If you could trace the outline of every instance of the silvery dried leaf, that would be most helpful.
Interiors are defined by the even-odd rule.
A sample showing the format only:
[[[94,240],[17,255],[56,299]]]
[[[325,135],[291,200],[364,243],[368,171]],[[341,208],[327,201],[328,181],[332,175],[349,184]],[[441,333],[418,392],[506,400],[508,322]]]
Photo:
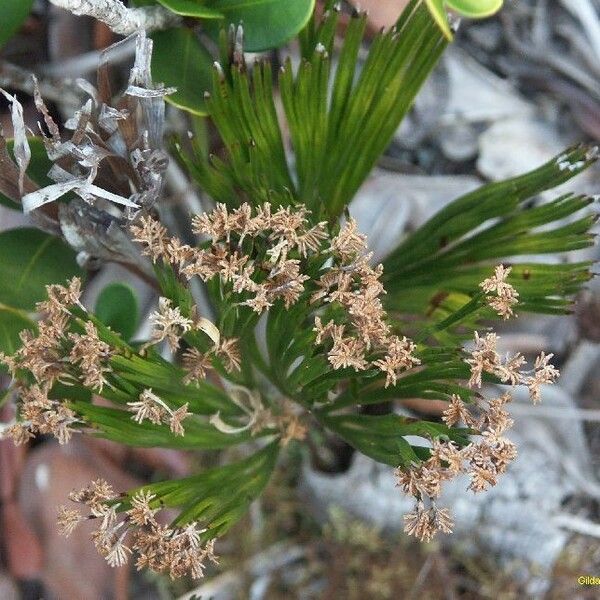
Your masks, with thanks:
[[[52,184],[41,189],[27,194],[22,197],[22,202],[23,212],[27,214],[47,204],[55,201],[63,196],[79,187],[84,186],[87,182],[87,178],[76,178],[64,182]]]
[[[23,108],[18,99],[1,88],[0,91],[11,104],[11,118],[13,127],[14,143],[13,152],[19,169],[18,186],[20,194],[23,194],[25,174],[31,158],[31,152],[27,138],[26,129],[23,114]]]

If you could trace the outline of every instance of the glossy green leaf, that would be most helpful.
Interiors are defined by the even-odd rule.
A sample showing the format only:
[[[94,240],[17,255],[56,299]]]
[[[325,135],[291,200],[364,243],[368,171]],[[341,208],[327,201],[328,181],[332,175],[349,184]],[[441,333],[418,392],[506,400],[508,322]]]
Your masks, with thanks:
[[[9,355],[14,354],[17,349],[22,345],[19,336],[20,331],[26,329],[35,330],[36,326],[34,322],[29,319],[26,315],[19,311],[4,307],[0,307],[0,351]],[[3,370],[0,362],[0,371]]]
[[[503,4],[503,0],[445,0],[447,6],[462,15],[472,18],[484,18],[492,15],[499,11]]]
[[[129,340],[134,334],[137,328],[139,321],[138,301],[134,291],[130,286],[122,283],[114,283],[108,285],[103,289],[98,298],[96,303],[95,310],[96,315],[105,325],[109,326],[112,330],[121,334],[125,340]]]
[[[77,264],[73,250],[58,238],[33,228],[18,228],[0,233],[0,303],[16,308],[28,311],[34,310],[36,303],[44,299],[46,295],[45,286],[54,283],[63,283],[69,278],[75,275],[81,275],[81,270]]]
[[[488,17],[496,13],[503,6],[503,0],[425,0],[430,11],[438,24],[448,39],[452,39],[453,36],[446,11],[450,9],[462,16],[473,18],[483,18]]]
[[[216,9],[206,6],[206,3],[195,0],[158,0],[159,3],[173,12],[180,15],[185,16],[207,19],[220,19],[224,18],[224,15]]]
[[[211,72],[213,61],[211,56],[191,30],[181,27],[153,33],[154,49],[152,59],[152,69],[154,81],[163,82],[166,86],[178,88],[176,92],[165,97],[166,101],[177,107],[197,115],[206,115],[204,93],[212,89],[212,76]]]
[[[26,19],[30,12],[33,4],[33,0],[2,0],[0,7],[0,48],[18,31]]]
[[[27,175],[36,183],[42,187],[54,183],[47,174],[52,166],[52,164],[47,155],[42,140],[38,137],[30,137],[28,140],[31,152],[31,159],[27,171]],[[0,193],[0,204],[15,210],[21,210],[20,204],[14,202],[9,198]],[[7,149],[11,157],[14,157],[13,153],[14,141],[13,139],[7,140]]]
[[[315,0],[208,0],[205,4],[225,14],[225,24],[243,25],[244,33],[244,49],[253,52],[279,47],[299,33],[307,23],[314,9]]]

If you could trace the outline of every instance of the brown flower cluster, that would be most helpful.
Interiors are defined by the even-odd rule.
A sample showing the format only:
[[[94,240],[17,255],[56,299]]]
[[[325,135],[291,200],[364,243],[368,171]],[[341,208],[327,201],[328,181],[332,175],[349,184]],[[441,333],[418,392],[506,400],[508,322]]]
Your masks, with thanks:
[[[56,285],[47,286],[48,300],[37,304],[37,308],[42,317],[38,323],[37,335],[29,330],[23,330],[20,334],[22,345],[12,356],[1,355],[0,360],[7,364],[14,378],[18,369],[30,371],[38,384],[49,389],[55,381],[63,381],[67,384],[75,376],[69,366],[78,365],[80,378],[84,385],[100,391],[106,383],[105,374],[111,370],[108,362],[112,353],[111,346],[99,339],[97,328],[89,320],[83,324],[84,334],[68,332],[71,319],[69,308],[76,305],[83,309],[79,300],[81,292],[81,281],[75,277],[66,286]]]
[[[3,426],[2,437],[10,437],[16,445],[24,444],[39,434],[52,435],[62,444],[67,444],[75,430],[73,426],[81,422],[72,410],[59,401],[48,398],[48,388],[35,384],[30,386],[18,386],[18,390],[20,402],[20,420]]]
[[[469,387],[481,387],[483,373],[489,373],[499,378],[502,383],[506,383],[514,386],[523,385],[528,388],[531,400],[536,404],[540,401],[542,385],[554,383],[560,372],[549,362],[552,358],[553,354],[546,355],[543,351],[536,359],[532,370],[524,370],[523,368],[527,361],[520,353],[502,358],[497,350],[498,336],[492,332],[482,337],[475,331],[475,345],[465,362],[470,366],[471,374],[469,381]]]
[[[79,365],[82,375],[82,382],[84,386],[101,391],[106,382],[104,374],[111,371],[108,361],[112,353],[111,347],[105,342],[99,339],[97,328],[91,321],[87,321],[84,326],[85,330],[85,334],[77,334],[71,333],[67,336],[73,344],[69,356],[70,360],[75,364]]]
[[[214,329],[217,335],[213,335],[210,331],[206,334],[213,340],[213,347],[208,351],[202,352],[193,346],[185,350],[182,356],[182,367],[186,373],[183,379],[184,383],[197,383],[206,378],[208,371],[212,369],[212,358],[215,357],[221,360],[227,372],[232,373],[240,370],[241,366],[241,356],[237,338],[222,338],[215,327]],[[194,328],[202,329],[206,331],[206,329],[196,324]]]
[[[176,351],[179,347],[180,341],[184,334],[191,330],[193,326],[193,321],[183,316],[180,311],[179,307],[173,307],[171,302],[168,298],[162,297],[159,300],[158,310],[152,313],[149,318],[153,328],[151,334],[151,343],[159,343],[166,340],[172,351]]]
[[[18,444],[24,443],[37,434],[50,434],[55,436],[61,444],[68,442],[74,430],[73,426],[80,422],[73,411],[61,402],[48,397],[49,392],[55,382],[60,381],[68,384],[76,377],[85,381],[92,387],[101,389],[105,382],[104,373],[110,370],[107,363],[110,354],[109,347],[100,340],[92,323],[86,325],[84,334],[68,333],[71,317],[68,309],[74,305],[80,306],[81,281],[74,277],[67,286],[55,285],[47,286],[48,299],[37,306],[42,316],[37,325],[38,331],[23,330],[20,334],[22,345],[13,355],[0,354],[0,361],[7,365],[14,379],[18,382],[16,389],[19,400],[19,420],[3,427],[2,435],[10,437]],[[24,382],[17,376],[20,370],[29,371],[34,379],[33,383]]]
[[[398,468],[396,474],[398,485],[417,499],[416,509],[405,517],[405,532],[429,542],[437,531],[450,532],[451,522],[449,514],[436,506],[435,502],[441,493],[442,483],[462,473],[467,473],[470,477],[469,489],[475,492],[483,491],[496,484],[499,476],[504,473],[517,454],[516,447],[504,434],[514,423],[505,407],[513,399],[509,392],[498,397],[488,400],[480,399],[468,404],[459,395],[453,395],[441,419],[450,427],[461,424],[478,431],[481,437],[463,448],[459,448],[451,442],[432,441],[430,457],[421,463],[407,468]],[[476,333],[474,347],[466,361],[471,370],[470,387],[481,387],[483,373],[493,374],[506,384],[527,386],[533,403],[539,402],[542,384],[552,384],[559,374],[557,369],[550,364],[551,355],[541,353],[536,359],[532,370],[524,372],[525,358],[519,354],[502,359],[497,350],[498,336],[493,332],[481,337]]]
[[[502,264],[495,267],[494,275],[480,283],[480,286],[487,296],[487,302],[497,313],[505,319],[515,316],[513,308],[518,302],[518,293],[513,286],[505,281],[513,268],[510,267],[506,268]]]
[[[386,374],[385,386],[394,385],[400,373],[421,364],[419,359],[414,356],[415,344],[405,336],[401,338],[391,332],[380,297],[385,291],[380,280],[383,270],[381,265],[374,268],[368,263],[372,255],[366,254],[366,237],[358,233],[356,222],[350,218],[337,235],[331,241],[330,249],[334,262],[317,282],[318,290],[312,295],[311,302],[337,303],[342,306],[346,316],[344,323],[338,324],[333,320],[323,323],[320,317],[315,318],[316,343],[321,344],[326,340],[331,339],[331,346],[328,352],[328,360],[334,369],[350,367],[358,371],[374,367]]]
[[[62,360],[63,356],[63,348],[70,319],[69,307],[75,305],[80,306],[81,282],[78,277],[73,277],[67,286],[55,285],[46,286],[48,299],[37,304],[37,310],[41,313],[42,317],[37,325],[37,334],[27,329],[20,331],[21,346],[11,357],[0,352],[0,361],[7,365],[14,378],[18,369],[29,370],[39,385],[50,386],[65,374],[65,366]]]
[[[162,296],[159,300],[158,310],[152,313],[149,318],[153,326],[150,340],[144,347],[166,341],[173,352],[179,348],[181,338],[189,331],[202,331],[211,339],[213,346],[208,352],[202,352],[194,347],[187,348],[182,355],[182,363],[186,374],[184,378],[185,383],[197,382],[206,378],[207,371],[212,368],[212,358],[216,357],[222,361],[226,370],[231,373],[240,369],[241,363],[241,358],[236,338],[222,338],[216,325],[207,319],[197,315],[195,306],[192,312],[192,318],[187,318],[182,315],[179,307],[174,307],[169,299]]]
[[[300,272],[300,259],[320,250],[322,242],[327,236],[324,222],[311,227],[307,218],[308,212],[305,208],[280,208],[274,211],[268,202],[254,210],[246,203],[230,211],[221,203],[212,211],[193,217],[192,226],[196,234],[209,237],[212,243],[208,249],[195,248],[167,235],[166,229],[151,217],[143,216],[131,228],[135,240],[143,245],[143,253],[151,257],[153,261],[162,260],[171,265],[184,277],[189,280],[197,276],[205,282],[218,275],[225,284],[230,284],[234,292],[243,296],[239,304],[251,307],[255,312],[260,313],[272,306],[277,299],[282,299],[287,308],[295,303],[304,290],[304,282],[309,278]],[[244,240],[252,240],[253,252],[257,255],[252,257],[243,250]],[[263,252],[255,252],[259,246]],[[297,258],[289,258],[293,253]]]
[[[48,299],[36,306],[41,314],[37,333],[27,330],[20,332],[22,346],[11,356],[0,354],[0,361],[8,366],[15,381],[20,403],[19,420],[2,426],[1,437],[10,437],[19,445],[40,434],[54,434],[62,444],[68,442],[77,423],[83,423],[64,402],[49,399],[48,395],[56,381],[69,385],[76,382],[99,393],[109,384],[105,376],[112,371],[109,359],[119,351],[100,338],[96,325],[90,320],[79,319],[71,314],[74,305],[85,310],[80,303],[81,281],[74,277],[67,286],[53,285],[47,287]],[[204,354],[192,348],[184,353],[184,367],[188,369],[186,383],[204,377],[213,357],[220,359],[229,372],[240,369],[240,355],[236,340],[222,338],[216,326],[205,318],[198,317],[194,309],[192,317],[188,319],[166,298],[160,298],[158,310],[150,316],[153,326],[150,342],[141,347],[140,354],[144,353],[147,346],[166,341],[173,350],[178,348],[181,337],[191,330],[203,331],[213,342],[213,348]],[[187,404],[175,409],[170,407],[150,389],[145,389],[136,400],[127,404],[137,424],[147,420],[154,424],[167,424],[174,435],[183,436],[185,432],[182,422],[190,415]],[[21,370],[30,371],[35,381],[32,386],[23,381]],[[69,331],[73,326],[80,332]]]
[[[155,572],[168,575],[173,579],[189,575],[193,578],[203,578],[206,561],[218,562],[214,553],[214,539],[203,544],[201,537],[206,530],[202,529],[196,521],[181,527],[166,526],[158,522],[156,516],[161,506],[155,495],[143,489],[130,498],[128,510],[122,510],[124,497],[117,494],[105,480],[97,480],[82,490],[69,495],[72,501],[86,506],[90,514],[84,515],[78,510],[62,506],[58,512],[58,523],[63,534],[69,536],[83,520],[96,520],[100,523],[91,536],[98,551],[112,568],[126,565],[130,556],[135,554],[137,570],[147,568]]]
[[[318,345],[329,340],[328,359],[334,369],[351,367],[358,371],[375,368],[386,374],[386,386],[395,384],[400,373],[421,363],[414,355],[415,345],[411,340],[392,334],[380,297],[385,292],[380,280],[383,266],[371,267],[366,249],[366,238],[358,232],[356,221],[349,219],[336,236],[330,237],[324,222],[310,227],[307,208],[301,207],[273,209],[268,202],[255,209],[246,203],[230,211],[221,203],[212,211],[193,217],[193,229],[196,234],[210,238],[209,248],[194,248],[168,236],[165,228],[149,216],[143,216],[131,228],[135,240],[143,245],[143,252],[155,261],[161,260],[169,264],[188,280],[196,275],[205,281],[217,276],[240,297],[239,304],[250,307],[259,314],[271,307],[280,298],[288,308],[300,299],[310,279],[302,270],[302,259],[318,253],[332,262],[312,284],[316,289],[310,299],[313,304],[319,302],[323,306],[335,303],[343,307],[346,317],[339,326],[332,320],[324,324],[319,316],[314,320]],[[167,339],[175,348],[181,333],[192,324],[170,307],[155,314],[156,340]],[[204,378],[210,361],[207,356],[191,350],[183,357],[189,380]],[[245,245],[245,240],[251,240],[252,244]]]
[[[129,410],[134,413],[131,418],[137,423],[141,423],[147,420],[156,425],[164,424],[168,424],[172,433],[177,436],[184,436],[185,432],[184,428],[182,424],[183,420],[192,415],[188,410],[188,402],[177,409],[173,410],[158,396],[152,392],[152,389],[144,389],[140,395],[137,401],[127,403]]]
[[[397,468],[396,473],[397,483],[404,491],[417,499],[416,509],[405,516],[405,532],[416,537],[422,541],[430,541],[438,531],[450,533],[452,529],[452,519],[447,509],[440,509],[435,502],[441,493],[443,482],[467,472],[471,480],[469,488],[475,492],[483,491],[496,484],[498,476],[504,473],[510,463],[516,456],[516,446],[502,434],[512,425],[512,419],[503,407],[511,398],[509,393],[477,406],[480,413],[478,417],[473,416],[472,407],[464,403],[460,397],[454,395],[443,418],[447,425],[452,426],[463,420],[468,426],[478,429],[482,435],[480,440],[460,448],[450,441],[433,440],[429,458],[418,465],[414,465],[409,468]]]

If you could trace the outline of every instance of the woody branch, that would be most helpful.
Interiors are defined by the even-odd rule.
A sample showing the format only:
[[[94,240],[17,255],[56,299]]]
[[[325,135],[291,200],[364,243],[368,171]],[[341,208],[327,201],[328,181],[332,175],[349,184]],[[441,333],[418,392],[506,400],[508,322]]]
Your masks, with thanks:
[[[181,18],[161,6],[150,6],[135,8],[128,8],[119,0],[49,0],[55,6],[65,9],[78,16],[90,16],[104,23],[114,32],[120,35],[129,35],[142,29],[148,31],[160,30],[180,24]]]

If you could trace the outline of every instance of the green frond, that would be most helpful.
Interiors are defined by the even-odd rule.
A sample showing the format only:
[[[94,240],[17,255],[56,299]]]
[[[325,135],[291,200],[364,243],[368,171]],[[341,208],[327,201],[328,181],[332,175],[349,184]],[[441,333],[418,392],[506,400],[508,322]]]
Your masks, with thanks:
[[[574,295],[591,276],[588,262],[563,263],[553,264],[528,261],[526,257],[540,254],[554,254],[582,249],[593,244],[594,237],[589,231],[597,219],[588,209],[595,198],[565,194],[552,201],[531,205],[530,199],[542,192],[562,184],[588,167],[595,159],[595,152],[583,146],[571,149],[530,173],[501,182],[488,184],[452,202],[401,243],[386,260],[384,278],[389,295],[387,299],[389,308],[403,313],[444,315],[440,308],[451,293],[471,296],[479,291],[478,284],[491,274],[495,264],[510,263],[513,268],[508,280],[520,294],[519,311],[563,313],[569,308],[568,298]],[[526,258],[521,262],[513,260],[520,255]]]
[[[243,516],[252,501],[258,497],[268,482],[275,465],[279,452],[278,442],[272,442],[261,450],[242,460],[225,466],[208,469],[197,475],[188,478],[151,484],[130,492],[130,498],[142,489],[156,495],[153,505],[179,509],[181,511],[174,524],[181,525],[194,521],[200,521],[207,529],[203,536],[205,541],[222,535]]]
[[[155,425],[149,422],[135,423],[131,418],[131,413],[123,410],[104,407],[82,402],[75,402],[69,405],[93,427],[96,436],[133,447],[156,447],[192,450],[214,450],[226,448],[248,441],[251,437],[249,433],[233,434],[222,433],[211,424],[196,417],[185,419],[185,436],[174,436],[167,425]]]
[[[375,36],[364,64],[359,67],[358,56],[366,25],[366,16],[356,13],[350,20],[335,71],[332,67],[333,40],[339,14],[334,9],[303,38],[310,47],[295,72],[290,60],[285,61],[277,81],[293,152],[287,154],[275,102],[275,84],[270,63],[259,63],[249,72],[239,65],[215,68],[213,93],[207,100],[208,110],[223,142],[224,155],[185,159],[191,172],[200,184],[215,200],[234,206],[245,200],[255,204],[274,198],[285,204],[302,202],[316,214],[334,219],[342,213],[386,147],[404,116],[410,108],[421,85],[437,62],[448,42],[423,0],[413,0],[394,28]]]
[[[451,440],[461,447],[466,446],[469,442],[469,435],[474,431],[464,428],[450,428],[442,423],[423,421],[392,414],[379,416],[360,415],[318,416],[319,420],[328,428],[336,433],[348,443],[361,452],[379,462],[396,467],[400,465],[408,466],[429,456],[429,452],[425,444],[426,440],[441,438],[447,440]],[[405,436],[415,436],[423,438],[424,446],[412,444],[407,441]]]

